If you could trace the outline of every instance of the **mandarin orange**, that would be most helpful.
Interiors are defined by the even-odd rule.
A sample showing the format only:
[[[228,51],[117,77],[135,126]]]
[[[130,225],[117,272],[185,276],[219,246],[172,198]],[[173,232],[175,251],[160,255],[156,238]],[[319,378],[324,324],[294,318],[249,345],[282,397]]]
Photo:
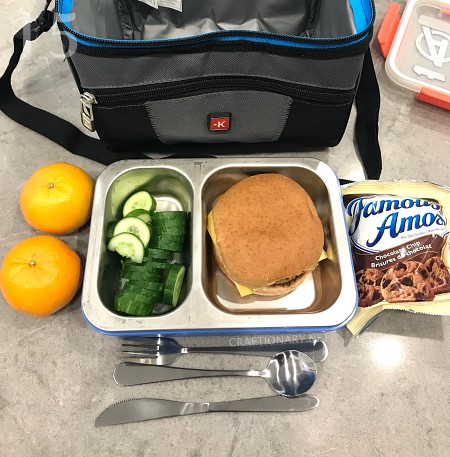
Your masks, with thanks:
[[[29,238],[18,243],[7,253],[3,261],[0,272],[0,289],[7,303],[17,311],[36,316],[47,316],[52,314],[64,307],[70,302],[76,293],[81,283],[81,262],[79,256],[63,242],[55,237],[43,235]]]
[[[65,163],[54,163],[38,169],[27,181],[23,187],[20,197],[20,205],[23,216],[29,225],[36,229],[46,233],[62,235],[75,231],[82,226],[89,220],[91,212],[94,186],[92,181],[88,174],[78,167]]]

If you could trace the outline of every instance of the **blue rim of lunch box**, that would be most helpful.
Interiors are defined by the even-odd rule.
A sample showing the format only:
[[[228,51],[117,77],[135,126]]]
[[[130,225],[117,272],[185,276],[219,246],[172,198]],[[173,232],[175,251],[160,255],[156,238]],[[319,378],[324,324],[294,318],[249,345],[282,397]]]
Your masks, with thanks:
[[[357,309],[357,303],[352,314],[342,323],[334,326],[326,327],[299,327],[247,328],[206,329],[202,329],[178,330],[174,329],[170,330],[153,330],[131,331],[107,331],[99,328],[91,323],[85,314],[84,310],[82,310],[83,317],[89,326],[97,332],[108,336],[127,337],[131,336],[154,337],[191,337],[214,336],[232,336],[252,334],[278,334],[301,333],[315,333],[336,331],[345,326],[353,317]]]
[[[364,40],[368,35],[368,30],[373,24],[375,17],[375,9],[373,0],[350,0],[350,5],[352,9],[356,30],[356,34],[335,39],[319,38],[307,38],[306,42],[304,37],[297,37],[290,35],[275,34],[268,32],[258,32],[242,30],[225,30],[200,34],[195,37],[196,42],[203,40],[233,41],[242,40],[275,45],[299,48],[315,48],[322,49],[343,47]],[[70,38],[83,45],[94,47],[128,48],[138,46],[142,47],[159,45],[164,48],[194,37],[184,37],[155,40],[119,40],[93,37],[76,31],[71,27],[69,19],[74,0],[56,0],[58,16],[62,25]],[[288,39],[275,38],[276,35],[285,37]],[[339,44],[338,40],[347,41]],[[247,35],[238,35],[243,32]],[[351,42],[346,42],[355,37]]]

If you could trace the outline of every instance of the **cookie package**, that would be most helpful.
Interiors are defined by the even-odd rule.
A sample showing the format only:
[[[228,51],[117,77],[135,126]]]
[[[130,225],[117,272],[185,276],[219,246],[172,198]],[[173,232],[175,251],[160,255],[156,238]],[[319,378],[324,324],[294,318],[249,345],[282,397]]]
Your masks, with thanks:
[[[358,335],[367,324],[383,310],[398,310],[435,315],[450,315],[450,241],[449,237],[450,203],[450,189],[426,182],[397,181],[391,182],[364,181],[344,187],[342,191],[348,226],[359,298],[358,308],[354,317],[347,326],[354,336]]]

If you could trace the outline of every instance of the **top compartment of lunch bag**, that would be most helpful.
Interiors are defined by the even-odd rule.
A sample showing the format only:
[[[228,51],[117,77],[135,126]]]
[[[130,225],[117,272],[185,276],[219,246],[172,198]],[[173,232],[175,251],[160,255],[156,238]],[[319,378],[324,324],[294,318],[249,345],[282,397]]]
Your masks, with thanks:
[[[371,0],[187,0],[173,1],[182,7],[182,12],[162,5],[158,9],[149,5],[143,0],[60,0],[58,9],[64,24],[79,33],[87,36],[113,40],[158,40],[184,38],[216,32],[231,31],[246,31],[318,39],[331,39],[351,36],[365,30],[373,20],[373,5]]]

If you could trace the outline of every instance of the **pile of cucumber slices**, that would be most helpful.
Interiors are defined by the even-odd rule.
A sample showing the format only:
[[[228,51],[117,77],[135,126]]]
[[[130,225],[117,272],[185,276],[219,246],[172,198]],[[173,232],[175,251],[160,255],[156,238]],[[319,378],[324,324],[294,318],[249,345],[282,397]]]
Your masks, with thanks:
[[[174,262],[174,254],[184,252],[187,229],[187,213],[182,211],[165,211],[157,212],[157,202],[151,194],[145,191],[140,191],[128,197],[123,206],[123,218],[118,221],[110,222],[107,228],[107,244],[108,250],[115,252],[122,257],[122,288],[115,297],[114,306],[115,310],[124,314],[142,317],[151,315],[158,304],[163,303],[175,308],[178,304],[186,270],[184,265]]]

